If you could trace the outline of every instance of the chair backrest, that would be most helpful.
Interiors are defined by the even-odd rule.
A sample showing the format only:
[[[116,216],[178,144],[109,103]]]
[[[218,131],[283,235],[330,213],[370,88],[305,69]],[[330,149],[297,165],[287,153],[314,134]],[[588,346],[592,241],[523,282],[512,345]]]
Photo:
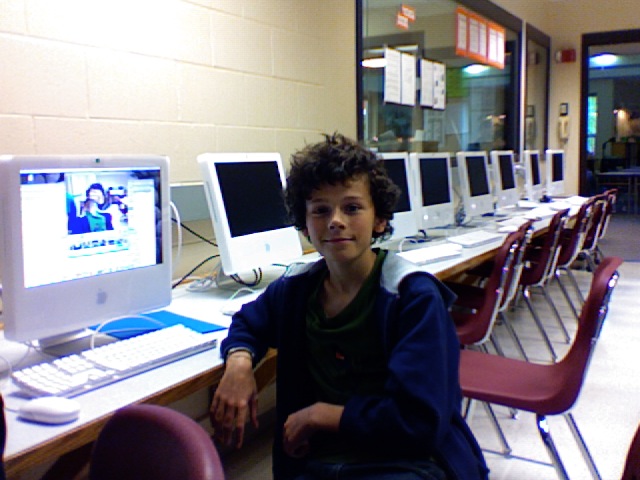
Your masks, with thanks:
[[[557,262],[557,267],[569,267],[578,256],[583,247],[586,238],[587,232],[591,226],[592,222],[592,218],[591,214],[594,202],[593,196],[582,204],[574,220],[573,227],[563,230],[559,243],[560,251]]]
[[[640,427],[638,427],[629,448],[621,480],[640,480]]]
[[[529,220],[520,226],[518,232],[518,242],[511,267],[507,274],[505,289],[500,306],[500,311],[504,311],[517,294],[520,279],[524,265],[524,255],[530,240],[533,233],[533,220]]]
[[[591,224],[587,230],[582,250],[585,251],[591,251],[595,249],[598,240],[601,236],[600,233],[604,224],[604,218],[608,202],[605,194],[600,194],[593,197],[593,204],[591,214]]]
[[[551,377],[563,387],[558,389],[563,397],[557,399],[556,403],[557,411],[547,414],[558,414],[567,411],[575,402],[579,394],[586,373],[607,312],[610,298],[619,276],[617,270],[623,260],[618,257],[606,257],[599,264],[594,274],[588,296],[583,306],[578,323],[578,328],[572,345],[565,357],[557,363],[549,367],[557,370],[556,374]]]
[[[599,238],[605,236],[611,217],[614,211],[617,200],[618,190],[617,188],[612,188],[605,191],[604,195],[607,201],[607,205],[603,217],[602,221],[602,225],[599,232]]]
[[[535,285],[544,283],[555,270],[559,253],[558,245],[560,240],[560,237],[568,218],[569,209],[565,209],[555,213],[551,219],[546,233],[544,235],[544,239],[542,245],[529,244],[525,253],[525,269],[521,278],[521,284],[528,285]]]
[[[224,480],[224,475],[216,447],[206,431],[195,421],[183,414],[167,407],[152,405],[132,405],[119,410],[108,420],[97,439],[92,453],[89,476],[91,480],[216,480]]]
[[[498,249],[494,258],[491,272],[483,287],[484,293],[482,306],[476,310],[475,322],[477,330],[482,337],[477,343],[483,343],[488,339],[498,314],[504,302],[505,296],[510,293],[510,284],[513,280],[517,262],[521,261],[521,253],[523,245],[528,240],[528,228],[521,228],[515,232],[510,233]]]

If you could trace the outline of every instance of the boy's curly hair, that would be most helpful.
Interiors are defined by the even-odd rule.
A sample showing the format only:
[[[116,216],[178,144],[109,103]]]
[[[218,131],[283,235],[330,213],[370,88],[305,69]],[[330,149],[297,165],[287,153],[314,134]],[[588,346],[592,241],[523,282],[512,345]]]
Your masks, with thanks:
[[[331,135],[324,134],[325,140],[318,143],[309,145],[292,155],[291,168],[288,176],[285,196],[288,212],[296,229],[301,230],[306,229],[306,201],[311,197],[312,191],[328,184],[332,185],[343,184],[361,175],[365,175],[368,179],[376,217],[388,220],[384,233],[373,232],[374,239],[385,239],[390,237],[393,231],[390,221],[393,217],[393,211],[401,192],[388,176],[381,159],[373,152],[341,134],[335,133]]]

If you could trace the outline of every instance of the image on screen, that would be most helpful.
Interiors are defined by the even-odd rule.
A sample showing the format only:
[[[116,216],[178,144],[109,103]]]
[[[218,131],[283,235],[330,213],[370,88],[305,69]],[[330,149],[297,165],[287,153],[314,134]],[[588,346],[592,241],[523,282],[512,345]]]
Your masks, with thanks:
[[[160,170],[91,170],[83,169],[75,171],[41,171],[23,170],[20,174],[20,184],[25,287],[29,288],[153,265],[162,262],[161,231],[157,226],[160,221],[160,192],[157,188],[160,180]]]

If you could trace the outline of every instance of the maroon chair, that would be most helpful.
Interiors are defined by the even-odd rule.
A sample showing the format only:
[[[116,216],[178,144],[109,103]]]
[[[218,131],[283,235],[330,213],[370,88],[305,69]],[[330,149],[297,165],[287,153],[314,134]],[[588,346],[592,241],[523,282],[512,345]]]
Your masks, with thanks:
[[[570,342],[570,336],[557,309],[546,288],[549,281],[554,275],[560,250],[558,247],[561,235],[568,219],[569,209],[564,209],[554,214],[550,221],[547,231],[544,236],[529,244],[525,252],[525,265],[519,282],[523,298],[546,345],[554,361],[557,359],[557,355],[549,337],[543,325],[539,315],[536,311],[531,300],[532,289],[537,288],[543,295],[564,335],[566,342]]]
[[[553,364],[537,364],[471,350],[461,350],[460,367],[460,382],[464,397],[471,399],[534,413],[536,417],[538,430],[560,478],[568,480],[567,474],[551,436],[546,416],[561,414],[565,417],[594,478],[600,478],[594,462],[570,412],[580,392],[596,342],[606,315],[610,297],[618,277],[617,269],[623,261],[617,257],[609,257],[602,260],[594,275],[589,294],[581,312],[577,332],[571,347],[563,359]]]
[[[587,233],[591,227],[592,223],[592,213],[595,197],[591,197],[582,204],[578,212],[573,220],[573,225],[569,228],[565,228],[561,234],[559,245],[560,250],[554,275],[560,289],[576,319],[580,316],[577,309],[569,293],[562,280],[562,272],[566,275],[574,289],[581,307],[584,302],[584,298],[576,279],[572,272],[572,266],[582,250],[584,245]]]
[[[484,348],[487,341],[491,340],[498,352],[502,355],[502,349],[492,335],[493,326],[513,297],[517,287],[522,269],[522,262],[524,251],[531,234],[532,221],[524,223],[516,232],[508,234],[490,264],[490,270],[482,281],[480,286],[471,284],[448,281],[443,282],[458,296],[451,313],[461,345],[466,346],[480,346]],[[511,325],[505,320],[504,322],[517,345],[523,358],[526,359],[526,355]]]
[[[167,407],[143,404],[128,406],[117,411],[107,422],[97,438],[92,452],[89,475],[89,480],[224,480],[224,473],[217,450],[211,438],[197,422],[183,414]]]
[[[580,255],[586,260],[588,269],[594,272],[599,259],[598,243],[603,235],[603,230],[607,222],[606,218],[613,207],[612,201],[606,193],[595,195],[591,216],[591,225],[587,231],[584,243]]]
[[[629,448],[621,480],[640,480],[640,427],[638,427]]]

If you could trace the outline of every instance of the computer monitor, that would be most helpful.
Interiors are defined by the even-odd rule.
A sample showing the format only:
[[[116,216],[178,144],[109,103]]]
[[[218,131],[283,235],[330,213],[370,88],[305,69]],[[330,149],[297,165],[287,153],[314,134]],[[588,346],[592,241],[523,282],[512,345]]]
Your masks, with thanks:
[[[389,176],[392,180],[400,189],[400,195],[396,205],[391,223],[394,228],[391,240],[400,239],[411,236],[416,235],[421,228],[418,222],[416,194],[409,161],[409,154],[406,152],[399,152],[395,153],[383,153],[378,156],[383,159],[384,166]]]
[[[486,152],[470,151],[463,151],[456,154],[458,171],[465,213],[466,217],[475,217],[494,212],[494,207],[493,196],[491,192],[488,159]]]
[[[210,211],[215,235],[219,250],[223,272],[228,275],[245,272],[277,263],[290,261],[302,255],[302,249],[299,234],[288,218],[284,199],[285,173],[280,154],[276,153],[205,153],[197,157],[204,180],[206,196]]]
[[[86,327],[164,307],[171,302],[171,232],[169,203],[168,158],[157,156],[105,156],[76,155],[72,156],[0,156],[0,267],[3,307],[1,319],[6,339],[17,341],[42,340],[41,344],[64,342]]]
[[[557,150],[549,149],[545,151],[546,161],[546,189],[548,195],[559,195],[564,193],[564,150]]]
[[[537,201],[542,197],[544,188],[540,173],[540,154],[538,150],[523,150],[525,173],[525,188],[528,199],[532,201]]]
[[[521,196],[517,183],[514,162],[514,151],[491,151],[490,155],[491,161],[491,168],[493,173],[494,183],[493,181],[496,206],[498,208],[503,208],[516,205]]]
[[[410,158],[415,177],[418,182],[419,221],[423,230],[441,227],[454,224],[455,220],[455,211],[451,169],[451,159],[448,151],[438,153],[411,153]]]

